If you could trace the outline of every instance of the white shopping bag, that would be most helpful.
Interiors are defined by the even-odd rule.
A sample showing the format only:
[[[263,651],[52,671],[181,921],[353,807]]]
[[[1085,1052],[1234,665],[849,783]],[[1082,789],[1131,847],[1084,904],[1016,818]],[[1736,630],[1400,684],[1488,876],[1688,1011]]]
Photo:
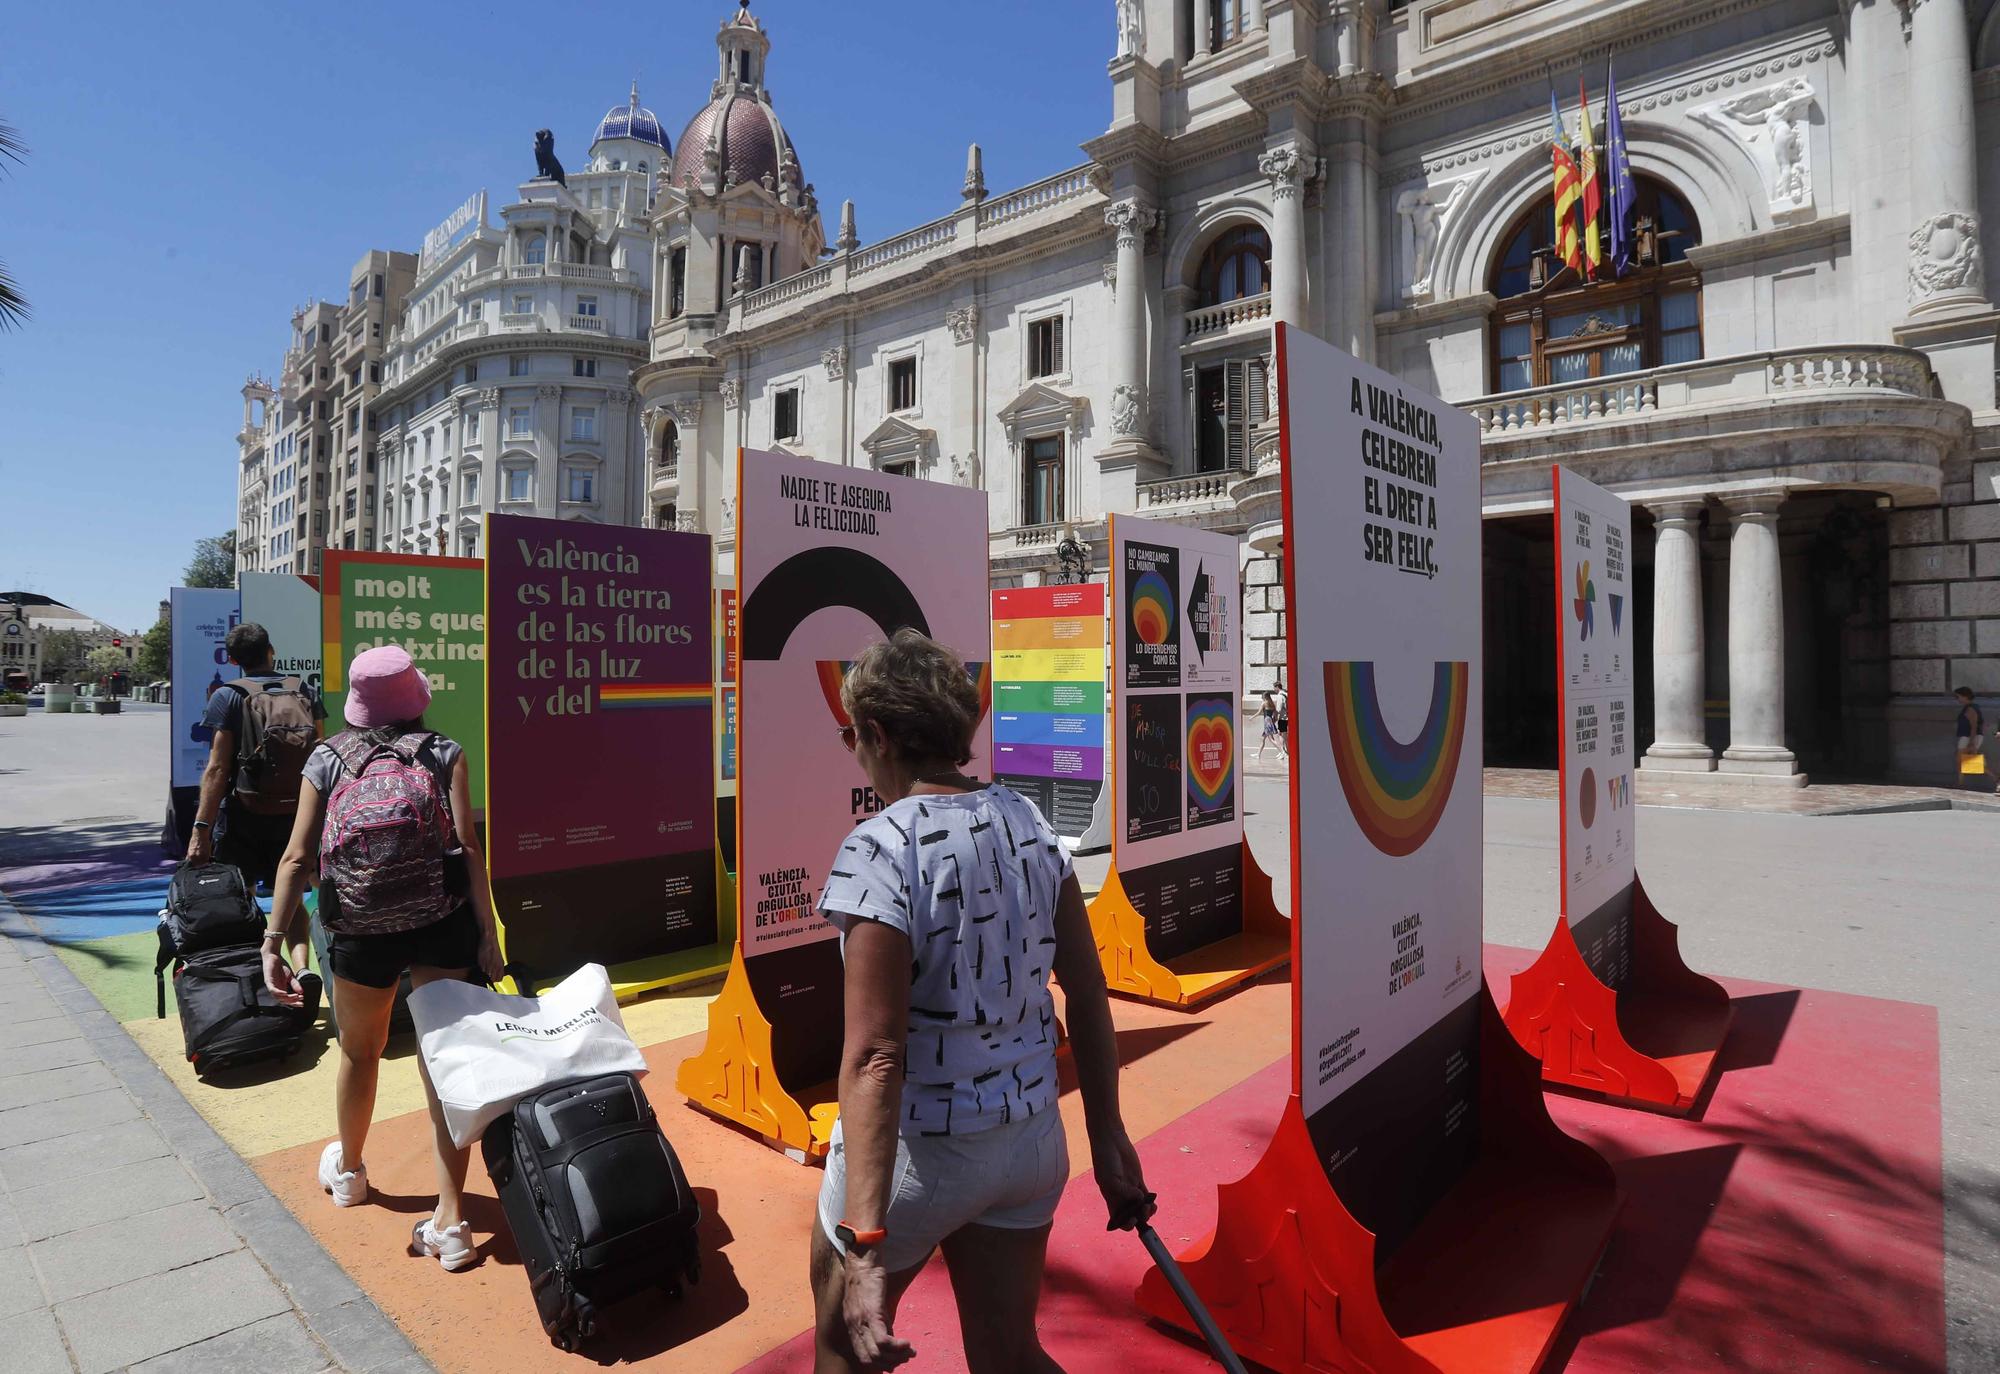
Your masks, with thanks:
[[[589,963],[537,998],[507,995],[471,983],[437,980],[413,991],[408,1000],[423,1055],[454,1143],[463,1149],[476,1142],[488,1126],[529,1093],[564,1082],[617,1072],[645,1075],[646,1062],[625,1028],[604,966]]]

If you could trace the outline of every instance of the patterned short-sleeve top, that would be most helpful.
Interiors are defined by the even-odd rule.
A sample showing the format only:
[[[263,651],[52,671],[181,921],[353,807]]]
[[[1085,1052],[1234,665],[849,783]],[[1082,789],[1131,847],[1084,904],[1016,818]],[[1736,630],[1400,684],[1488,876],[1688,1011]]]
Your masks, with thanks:
[[[841,846],[818,908],[845,936],[857,919],[876,920],[906,933],[914,950],[900,1130],[907,1135],[966,1135],[1054,1108],[1057,1095],[1055,1015],[1049,985],[1055,946],[1055,909],[1061,886],[1072,870],[1069,854],[1031,803],[998,784],[968,793],[909,796],[857,826]]]

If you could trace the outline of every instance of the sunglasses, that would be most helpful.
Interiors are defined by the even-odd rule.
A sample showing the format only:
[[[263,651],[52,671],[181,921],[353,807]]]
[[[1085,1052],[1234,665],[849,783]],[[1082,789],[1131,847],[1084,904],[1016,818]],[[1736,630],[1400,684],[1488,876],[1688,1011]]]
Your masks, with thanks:
[[[848,752],[852,753],[856,750],[858,739],[857,726],[850,724],[838,726],[838,732],[842,743]]]

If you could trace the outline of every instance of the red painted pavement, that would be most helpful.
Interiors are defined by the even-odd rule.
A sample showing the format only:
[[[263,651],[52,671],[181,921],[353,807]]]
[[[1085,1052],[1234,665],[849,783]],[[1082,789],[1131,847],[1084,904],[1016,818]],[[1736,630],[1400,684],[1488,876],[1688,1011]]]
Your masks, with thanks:
[[[1628,1198],[1601,1273],[1547,1367],[1579,1374],[1680,1371],[1942,1372],[1945,1368],[1938,1025],[1933,1007],[1723,979],[1737,1005],[1713,1098],[1695,1120],[1680,1120],[1553,1094],[1548,1099],[1557,1121],[1613,1160]],[[1139,1320],[1131,1296],[1148,1262],[1134,1236],[1102,1231],[1103,1206],[1088,1173],[1071,1183],[1058,1214],[1041,1309],[1043,1343],[1071,1370],[1214,1368],[1205,1353]],[[1241,1175],[1258,1159],[1288,1090],[1289,1066],[1280,1060],[1141,1141],[1149,1183],[1161,1194],[1160,1233],[1178,1246],[1213,1225],[1216,1182]],[[920,1352],[914,1369],[964,1370],[954,1306],[941,1262],[934,1262],[908,1293],[896,1327]],[[810,1332],[742,1368],[770,1374],[810,1367]],[[1489,947],[1487,977],[1496,981],[1531,962],[1531,952]]]

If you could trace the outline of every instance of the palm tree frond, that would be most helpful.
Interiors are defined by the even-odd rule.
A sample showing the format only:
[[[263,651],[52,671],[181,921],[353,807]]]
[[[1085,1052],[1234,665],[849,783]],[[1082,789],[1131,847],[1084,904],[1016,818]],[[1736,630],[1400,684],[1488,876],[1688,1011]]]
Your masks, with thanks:
[[[28,150],[25,142],[16,127],[0,119],[0,158],[18,162],[23,161]]]
[[[31,312],[28,303],[18,290],[4,265],[0,263],[0,329],[12,328],[25,322]]]

